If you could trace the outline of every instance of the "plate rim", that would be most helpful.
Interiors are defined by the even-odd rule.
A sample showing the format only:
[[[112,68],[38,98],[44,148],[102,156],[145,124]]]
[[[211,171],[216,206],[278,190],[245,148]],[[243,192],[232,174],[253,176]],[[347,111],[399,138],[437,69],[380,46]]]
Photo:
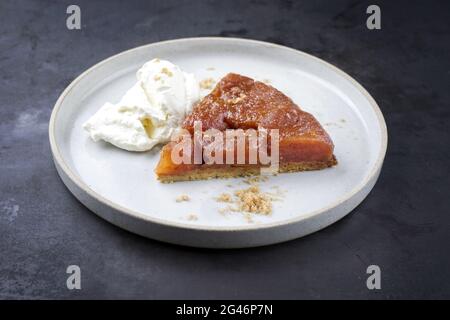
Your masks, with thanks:
[[[64,90],[58,98],[53,108],[49,123],[49,138],[51,151],[56,164],[71,181],[77,187],[90,196],[104,205],[124,214],[147,223],[152,223],[161,225],[165,227],[174,228],[189,229],[195,231],[232,232],[258,230],[276,228],[298,223],[327,212],[343,204],[357,195],[374,179],[376,181],[381,170],[387,150],[388,138],[387,127],[382,113],[377,103],[367,90],[352,77],[342,70],[332,64],[310,54],[296,49],[281,45],[263,41],[250,39],[230,37],[190,37],[184,38],[161,41],[138,46],[118,53],[100,61],[83,72],[72,81]],[[280,221],[261,224],[252,224],[241,226],[213,226],[189,224],[181,222],[176,222],[155,217],[145,215],[120,205],[109,200],[93,190],[75,173],[74,173],[66,163],[59,149],[56,141],[55,126],[57,116],[60,111],[65,98],[72,89],[86,76],[104,64],[118,57],[139,49],[161,46],[171,43],[195,42],[198,41],[211,41],[236,42],[247,43],[267,46],[289,51],[293,53],[305,56],[330,68],[350,82],[368,101],[374,112],[378,120],[381,132],[381,142],[380,149],[375,162],[366,178],[359,183],[347,193],[329,205],[323,208],[315,210],[306,215],[291,218]],[[344,216],[352,211],[350,209]],[[364,201],[365,195],[360,202]]]

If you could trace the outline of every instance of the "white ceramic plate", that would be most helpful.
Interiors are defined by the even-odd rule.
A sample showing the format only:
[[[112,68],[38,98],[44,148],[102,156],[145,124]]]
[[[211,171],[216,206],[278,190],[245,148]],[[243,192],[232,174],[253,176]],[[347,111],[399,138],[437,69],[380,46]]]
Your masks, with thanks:
[[[57,101],[51,117],[49,131],[51,148],[59,175],[72,193],[91,210],[111,223],[138,234],[167,242],[198,247],[227,248],[259,246],[280,242],[300,237],[326,227],[346,215],[365,198],[374,185],[381,169],[387,146],[387,131],[383,117],[375,101],[357,82],[336,67],[305,53],[281,46],[252,40],[221,38],[194,38],[161,42],[140,47],[118,54],[97,64],[82,74],[70,84]],[[278,175],[261,184],[262,190],[271,191],[278,187],[283,193],[281,201],[274,202],[274,210],[271,216],[254,215],[252,223],[241,213],[220,213],[225,204],[218,203],[215,199],[222,192],[232,192],[247,185],[240,179],[216,180],[162,184],[156,180],[153,171],[159,158],[158,150],[145,153],[130,153],[104,143],[94,143],[82,128],[82,124],[106,102],[116,102],[135,81],[135,73],[142,64],[155,57],[170,60],[188,72],[194,73],[199,80],[212,77],[217,80],[230,71],[266,81],[289,96],[303,109],[313,114],[331,135],[339,165],[326,170]],[[174,200],[182,194],[187,194],[191,201],[178,203]],[[194,214],[198,220],[189,219]]]

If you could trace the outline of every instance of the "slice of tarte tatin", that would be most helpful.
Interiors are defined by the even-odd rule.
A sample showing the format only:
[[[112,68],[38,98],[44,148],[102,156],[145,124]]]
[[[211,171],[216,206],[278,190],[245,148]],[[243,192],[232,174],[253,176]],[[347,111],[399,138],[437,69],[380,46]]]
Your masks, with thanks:
[[[278,172],[290,172],[322,169],[336,165],[337,161],[333,154],[334,146],[332,141],[327,133],[316,119],[310,114],[301,110],[290,98],[271,86],[241,75],[230,73],[220,80],[212,92],[201,100],[194,108],[192,113],[186,117],[182,126],[190,135],[194,137],[194,129],[199,122],[203,132],[213,129],[226,133],[232,130],[238,130],[246,132],[263,128],[267,132],[273,129],[278,130]],[[259,162],[250,164],[246,163],[209,163],[203,159],[200,163],[194,161],[194,147],[190,148],[189,155],[190,162],[179,163],[173,159],[173,152],[178,142],[173,140],[162,148],[159,162],[155,170],[158,179],[163,182],[244,176],[260,174],[261,168],[268,165]],[[233,143],[234,153],[234,158],[236,161],[237,145]],[[246,144],[246,160],[249,156],[249,148]],[[267,144],[270,154],[270,136]]]

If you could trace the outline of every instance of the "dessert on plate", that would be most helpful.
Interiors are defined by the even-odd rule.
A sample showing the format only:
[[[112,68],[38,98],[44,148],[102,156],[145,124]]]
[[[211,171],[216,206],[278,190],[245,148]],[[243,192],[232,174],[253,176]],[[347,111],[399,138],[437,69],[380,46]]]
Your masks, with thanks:
[[[338,164],[333,154],[334,146],[328,134],[312,115],[302,110],[286,95],[269,85],[238,74],[230,73],[221,79],[210,93],[200,100],[200,85],[193,74],[185,72],[179,67],[166,60],[154,59],[141,66],[136,75],[137,81],[116,104],[107,103],[84,123],[84,127],[94,141],[103,140],[122,149],[138,152],[149,150],[159,144],[165,144],[160,153],[160,159],[155,171],[158,180],[164,182],[255,175],[276,163],[276,172],[287,172],[323,169]],[[225,141],[228,136],[238,139],[239,134],[247,140]],[[179,151],[180,137],[185,147]],[[180,163],[175,155],[181,156],[185,160]],[[200,147],[202,154],[201,158],[197,157],[197,152]],[[265,147],[266,155],[259,152]],[[190,138],[188,142],[184,141],[185,137]],[[242,145],[237,141],[245,141]],[[216,144],[221,141],[221,147]],[[253,135],[256,131],[257,138]]]
[[[185,119],[181,127],[194,136],[195,123],[200,123],[203,131],[214,129],[221,131],[238,130],[278,129],[279,142],[279,172],[288,172],[323,169],[338,164],[333,154],[334,146],[329,136],[316,119],[310,114],[301,110],[293,101],[281,92],[269,85],[238,74],[230,73],[220,80],[213,91],[194,106],[192,112]],[[261,163],[249,164],[238,164],[174,163],[173,158],[173,149],[179,142],[171,141],[162,148],[159,162],[155,170],[159,181],[168,182],[226,177],[244,176],[258,174],[263,166]],[[248,145],[246,145],[246,157],[248,157]],[[233,148],[237,148],[237,144],[233,144]],[[189,156],[191,160],[194,155]],[[190,148],[192,153],[194,148]]]

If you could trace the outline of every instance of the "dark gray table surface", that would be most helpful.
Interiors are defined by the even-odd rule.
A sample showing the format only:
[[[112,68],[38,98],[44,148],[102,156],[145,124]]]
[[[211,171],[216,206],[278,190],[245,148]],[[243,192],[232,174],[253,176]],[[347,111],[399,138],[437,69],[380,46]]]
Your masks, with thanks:
[[[294,298],[450,298],[449,126],[450,74],[449,1],[376,1],[381,8],[382,30],[370,31],[366,28],[366,9],[370,2],[362,1],[77,1],[82,13],[82,30],[69,32],[65,24],[68,1],[23,1],[1,0],[0,8],[0,298],[156,298],[263,298],[267,299]],[[384,166],[378,182],[366,200],[343,220],[315,234],[283,244],[246,250],[202,250],[165,244],[135,235],[109,224],[89,211],[70,194],[59,178],[52,162],[48,139],[48,122],[53,105],[61,92],[78,74],[106,57],[133,47],[162,40],[194,36],[233,36],[270,41],[305,51],[334,64],[355,78],[373,95],[383,111],[389,131],[389,146]],[[82,273],[82,290],[66,289],[66,267],[71,264],[80,265]],[[366,286],[366,267],[372,263],[381,267],[382,289],[369,291]]]

